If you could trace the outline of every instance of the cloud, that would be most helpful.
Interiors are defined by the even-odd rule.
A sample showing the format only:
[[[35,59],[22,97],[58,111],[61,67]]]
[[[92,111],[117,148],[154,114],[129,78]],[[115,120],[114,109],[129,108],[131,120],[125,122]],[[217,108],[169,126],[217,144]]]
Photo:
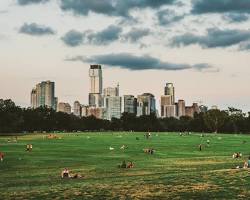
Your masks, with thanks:
[[[212,13],[222,13],[229,12],[250,13],[250,1],[248,0],[193,0],[192,3],[193,3],[193,7],[191,12],[195,14]]]
[[[61,38],[64,43],[68,46],[75,47],[81,45],[83,42],[83,35],[84,37],[83,33],[79,32],[75,30],[71,30],[68,32]]]
[[[114,1],[108,0],[61,0],[61,9],[65,11],[70,11],[78,15],[87,15],[91,12],[102,14],[110,16],[119,16],[128,17],[129,15],[129,11],[135,8],[143,9],[144,8],[158,8],[164,5],[174,4],[173,3],[177,0],[135,0],[137,1],[131,0],[112,0]]]
[[[175,11],[167,9],[163,10],[162,10],[158,12],[157,11],[157,16],[159,24],[162,26],[168,25],[175,22],[182,20],[185,16],[185,14],[181,15],[178,15]]]
[[[240,44],[239,49],[243,51],[247,50],[248,52],[250,49],[250,41],[248,41],[248,42]]]
[[[193,69],[195,70],[204,72],[213,68],[211,65],[203,63],[194,65],[184,64],[178,64],[161,61],[160,59],[152,57],[148,55],[141,56],[137,56],[127,53],[122,53],[118,54],[115,54],[97,55],[90,57],[78,56],[64,59],[67,61],[80,61],[86,63],[95,63],[102,64],[106,66],[111,68],[118,67],[122,69],[126,69],[134,71],[149,70],[161,70],[176,71],[180,70]]]
[[[25,23],[20,27],[19,32],[20,33],[26,34],[30,35],[35,36],[54,35],[55,33],[55,31],[51,28],[43,25],[39,25],[35,23],[33,23],[29,24]]]
[[[227,47],[235,45],[248,41],[250,38],[250,32],[249,30],[245,30],[227,29],[223,30],[216,28],[210,28],[212,29],[208,29],[206,35],[197,35],[189,33],[177,36],[174,37],[170,43],[171,46],[176,46],[178,47],[183,46],[187,46],[193,44],[197,44],[203,47],[204,48]]]
[[[84,44],[102,45],[106,45],[111,43],[119,39],[119,36],[122,31],[122,29],[121,28],[117,26],[112,25],[100,31],[95,32],[91,30],[90,30],[83,32],[79,32],[75,30],[72,30],[68,32],[61,38],[66,45],[73,47],[78,46]]]
[[[20,5],[25,5],[34,4],[45,3],[51,0],[17,0],[17,3]]]
[[[111,25],[105,29],[101,31],[98,32],[88,31],[84,33],[85,37],[87,43],[91,44],[100,45],[106,45],[119,39],[119,36],[123,29],[117,26]]]
[[[249,19],[249,15],[248,14],[244,14],[243,12],[243,14],[239,13],[228,13],[223,15],[223,19],[229,22],[230,23],[238,23],[246,21]]]
[[[126,41],[132,42],[130,43],[136,42],[143,38],[143,37],[147,36],[152,32],[148,29],[132,28],[130,31],[123,35],[123,39]]]

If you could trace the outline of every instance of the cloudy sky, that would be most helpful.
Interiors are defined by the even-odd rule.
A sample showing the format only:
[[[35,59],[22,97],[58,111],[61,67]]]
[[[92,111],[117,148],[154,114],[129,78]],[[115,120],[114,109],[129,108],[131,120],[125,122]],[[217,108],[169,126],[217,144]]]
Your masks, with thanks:
[[[19,105],[28,107],[30,100],[30,91],[35,84],[44,80],[51,80],[56,82],[56,94],[60,101],[72,103],[78,99],[82,104],[87,104],[89,88],[89,80],[88,73],[89,65],[97,63],[103,65],[104,87],[114,86],[119,82],[122,95],[127,94],[137,95],[146,92],[151,92],[156,96],[158,105],[166,82],[173,82],[176,89],[176,98],[185,99],[188,105],[195,101],[201,101],[208,106],[217,105],[222,109],[232,106],[250,111],[250,0],[244,0],[87,0],[0,0],[0,98],[11,98]]]

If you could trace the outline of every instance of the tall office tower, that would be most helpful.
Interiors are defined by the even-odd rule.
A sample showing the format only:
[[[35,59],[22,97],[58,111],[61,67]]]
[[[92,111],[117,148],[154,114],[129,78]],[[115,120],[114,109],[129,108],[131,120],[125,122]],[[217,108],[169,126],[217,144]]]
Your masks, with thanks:
[[[36,89],[32,89],[31,94],[31,108],[37,108],[38,107],[37,104],[37,93]]]
[[[172,103],[172,96],[170,95],[164,95],[162,96],[161,97],[161,116],[164,117],[176,117],[176,105]]]
[[[69,103],[60,102],[59,104],[58,102],[57,111],[59,112],[63,112],[69,114],[71,114],[71,107]]]
[[[117,87],[111,88],[113,87],[104,88],[103,93],[104,96],[119,96],[119,85],[118,83]]]
[[[182,115],[183,116],[187,115],[185,113],[185,101],[183,100],[178,100],[177,109],[177,111],[178,115],[177,115],[179,119]]]
[[[118,96],[107,96],[105,97],[104,98],[105,115],[104,117],[105,119],[110,120],[113,118],[115,118],[120,119],[121,117],[121,108],[122,98]]]
[[[124,95],[124,112],[127,113],[137,114],[137,99],[132,95]]]
[[[145,93],[141,95],[138,95],[137,100],[137,116],[145,115],[149,115],[153,113],[156,113],[156,108],[154,95],[153,95],[149,93]]]
[[[56,110],[56,104],[55,99],[56,101],[55,94],[55,83],[50,81],[44,81],[42,82],[37,84],[35,89],[33,89],[31,93],[32,97],[32,103],[31,107],[35,108],[38,107],[42,106],[46,106],[50,108],[52,108]],[[36,93],[36,104],[34,99]]]
[[[82,111],[81,116],[83,117],[87,117],[88,116],[88,112],[89,106],[85,105],[81,105],[81,113]]]
[[[165,95],[170,95],[171,97],[171,104],[172,106],[175,102],[175,89],[173,85],[173,83],[166,83],[165,90]]]
[[[97,107],[101,107],[102,105],[102,86],[103,88],[102,72],[101,65],[91,65],[89,70],[90,82],[90,86],[89,101],[89,105],[92,106]]]
[[[73,114],[78,117],[81,117],[82,113],[81,105],[79,101],[75,101],[74,104],[73,110]]]

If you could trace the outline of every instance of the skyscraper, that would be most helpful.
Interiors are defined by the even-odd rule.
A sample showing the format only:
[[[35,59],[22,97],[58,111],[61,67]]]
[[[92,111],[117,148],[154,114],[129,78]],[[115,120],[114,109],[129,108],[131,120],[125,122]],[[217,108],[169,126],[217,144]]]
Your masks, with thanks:
[[[115,118],[120,119],[121,117],[121,108],[122,98],[118,96],[108,96],[104,97],[105,116],[105,119],[110,120],[113,118]]]
[[[101,107],[103,103],[102,98],[102,89],[103,85],[102,72],[101,65],[91,65],[89,70],[90,82],[90,86],[89,101],[89,105],[95,107]]]
[[[176,117],[176,106],[177,105],[173,104],[172,100],[172,96],[170,95],[164,95],[162,96],[161,97],[161,116],[164,117]]]
[[[124,112],[129,113],[136,114],[137,112],[137,99],[132,95],[124,95]]]
[[[173,85],[173,83],[166,83],[165,89],[165,93],[163,94],[168,95],[172,96],[171,97],[171,104],[172,106],[175,102],[175,89]]]
[[[69,114],[71,114],[71,107],[69,103],[59,102],[61,103],[58,103],[57,111],[59,112],[63,112]]]
[[[31,96],[31,106],[32,108],[36,108],[42,106],[46,106],[50,108],[52,108],[56,110],[57,104],[56,106],[55,88],[55,83],[50,81],[44,81],[42,82],[37,84],[36,87],[37,88],[32,89]]]
[[[31,94],[31,108],[37,108],[38,107],[37,104],[37,93],[36,89],[32,89]]]
[[[79,101],[75,101],[74,104],[73,110],[73,114],[76,116],[81,117],[82,112],[81,105]]]
[[[113,118],[118,118],[118,120],[121,116],[121,107],[122,99],[123,98],[119,97],[119,85],[118,83],[117,87],[112,88],[112,87],[105,88],[103,93],[104,95],[104,106],[105,110],[104,117],[105,119],[110,120]]]
[[[153,95],[149,93],[145,93],[141,95],[138,95],[137,100],[137,116],[145,115],[149,115],[153,113],[156,113],[156,108],[154,95]]]
[[[185,116],[186,115],[185,112],[185,101],[183,100],[178,100],[177,111],[179,119],[181,116]]]
[[[104,88],[103,93],[104,96],[119,96],[119,84],[117,84],[117,87],[112,87]]]

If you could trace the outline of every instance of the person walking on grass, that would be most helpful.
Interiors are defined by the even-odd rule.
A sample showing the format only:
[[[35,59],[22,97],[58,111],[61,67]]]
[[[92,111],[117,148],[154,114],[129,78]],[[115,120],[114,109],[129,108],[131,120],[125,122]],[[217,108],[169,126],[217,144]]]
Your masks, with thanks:
[[[199,151],[202,151],[202,146],[203,145],[199,144]]]
[[[2,152],[0,152],[0,159],[2,163],[4,158],[4,153]]]

